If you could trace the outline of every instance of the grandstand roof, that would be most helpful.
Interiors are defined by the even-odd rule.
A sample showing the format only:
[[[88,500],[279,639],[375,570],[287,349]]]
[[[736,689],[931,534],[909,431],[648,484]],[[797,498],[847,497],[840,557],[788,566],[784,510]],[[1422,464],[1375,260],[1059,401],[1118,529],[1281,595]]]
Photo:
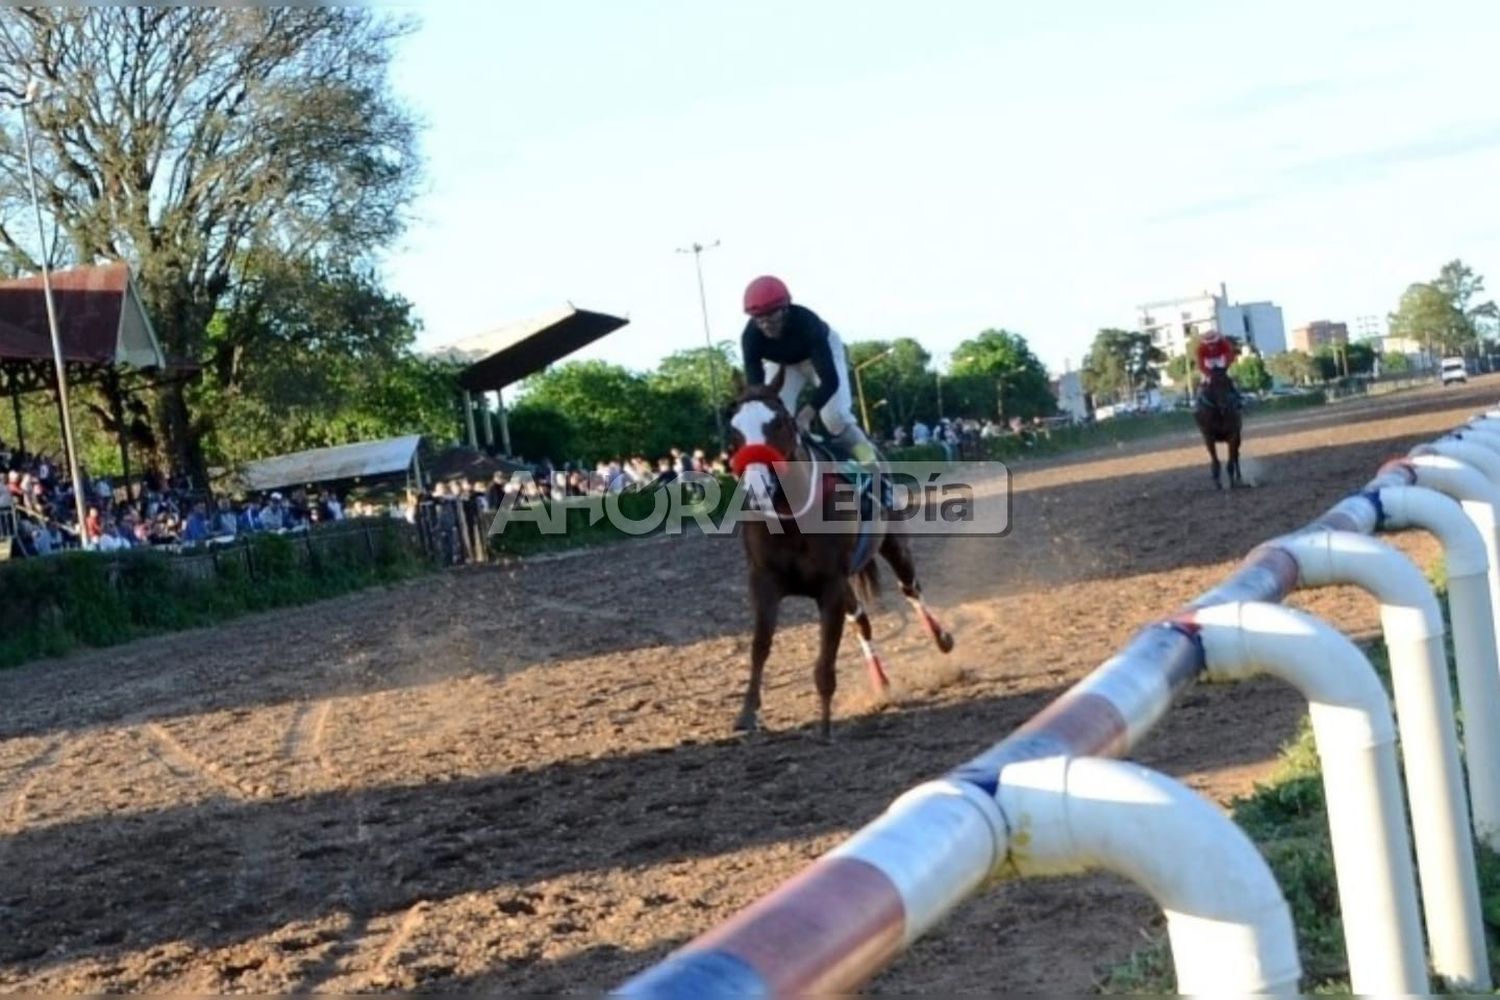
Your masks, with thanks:
[[[122,262],[60,270],[50,275],[63,362],[103,366],[126,365],[141,369],[166,369],[169,365],[138,293],[128,266]],[[38,275],[0,281],[0,361],[53,361],[53,351],[42,277]]]
[[[477,392],[499,390],[543,369],[581,348],[626,325],[629,320],[607,314],[568,306],[500,327],[453,343],[432,352],[433,357],[469,363],[457,378],[461,388]]]

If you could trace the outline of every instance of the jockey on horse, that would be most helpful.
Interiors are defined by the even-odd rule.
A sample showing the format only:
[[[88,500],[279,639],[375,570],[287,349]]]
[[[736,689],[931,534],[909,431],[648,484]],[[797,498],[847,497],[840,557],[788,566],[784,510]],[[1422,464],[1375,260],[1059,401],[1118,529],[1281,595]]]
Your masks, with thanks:
[[[774,276],[761,276],[751,281],[744,294],[744,310],[750,317],[741,336],[746,382],[751,387],[768,384],[780,369],[785,369],[780,396],[788,412],[796,414],[796,423],[804,434],[809,431],[814,417],[819,415],[841,457],[852,461],[871,473],[880,471],[878,453],[854,418],[844,345],[836,332],[812,310],[793,303],[786,285]],[[809,380],[817,387],[810,404],[796,408],[801,389]]]
[[[1242,400],[1238,388],[1228,374],[1229,369],[1236,359],[1238,352],[1233,341],[1225,337],[1216,329],[1210,329],[1203,333],[1197,345],[1197,366],[1202,377],[1196,402],[1199,407],[1210,408],[1215,404],[1208,393],[1209,383],[1216,371],[1221,372],[1227,384],[1233,407],[1237,410],[1242,407]]]

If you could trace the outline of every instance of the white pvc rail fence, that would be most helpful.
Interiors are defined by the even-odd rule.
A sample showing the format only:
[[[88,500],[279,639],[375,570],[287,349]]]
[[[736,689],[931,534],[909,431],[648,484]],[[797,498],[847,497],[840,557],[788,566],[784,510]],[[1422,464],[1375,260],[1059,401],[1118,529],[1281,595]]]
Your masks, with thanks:
[[[659,998],[852,992],[869,980],[990,879],[1106,869],[1123,874],[1148,891],[1165,912],[1178,988],[1183,993],[1298,993],[1301,973],[1290,912],[1272,874],[1254,845],[1218,808],[1166,776],[1119,760],[1163,717],[1174,697],[1200,677],[1264,673],[1283,678],[1306,696],[1320,758],[1353,993],[1427,994],[1430,972],[1453,991],[1491,990],[1473,844],[1476,838],[1500,849],[1500,660],[1496,624],[1500,601],[1500,409],[1380,467],[1374,479],[1304,528],[1256,547],[1229,578],[1176,613],[1138,631],[1122,650],[991,749],[897,798],[886,812],[788,882],[617,988],[621,994]],[[1389,698],[1367,658],[1342,634],[1312,616],[1279,605],[1293,589],[1356,585],[1378,599],[1394,691]],[[1440,605],[1424,575],[1401,552],[1369,536],[1386,527],[1432,531],[1444,548],[1468,773],[1460,765]]]

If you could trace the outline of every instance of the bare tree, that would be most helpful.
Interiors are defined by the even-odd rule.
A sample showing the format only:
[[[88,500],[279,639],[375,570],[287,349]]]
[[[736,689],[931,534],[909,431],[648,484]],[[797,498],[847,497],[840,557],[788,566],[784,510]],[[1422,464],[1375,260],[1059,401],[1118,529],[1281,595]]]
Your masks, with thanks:
[[[390,91],[388,71],[394,42],[413,26],[359,7],[143,7],[10,8],[0,11],[0,85],[23,91],[32,79],[42,83],[42,97],[34,107],[38,184],[57,239],[50,248],[55,266],[123,258],[135,267],[148,310],[169,355],[196,363],[205,360],[208,323],[249,261],[257,254],[359,259],[400,233],[418,178],[415,120]],[[36,270],[40,249],[24,224],[29,203],[19,123],[0,123],[0,257],[14,270]],[[200,425],[190,419],[182,384],[161,390],[154,418],[167,460],[204,481]]]

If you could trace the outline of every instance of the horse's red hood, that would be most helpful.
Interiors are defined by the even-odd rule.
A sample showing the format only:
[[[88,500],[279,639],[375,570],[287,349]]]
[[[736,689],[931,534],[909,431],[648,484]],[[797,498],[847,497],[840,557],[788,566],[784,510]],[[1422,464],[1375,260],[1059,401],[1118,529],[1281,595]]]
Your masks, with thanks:
[[[762,443],[752,443],[739,448],[733,455],[730,462],[731,468],[736,477],[742,476],[748,466],[756,464],[770,465],[778,472],[784,471],[789,461],[779,450],[768,444]]]

